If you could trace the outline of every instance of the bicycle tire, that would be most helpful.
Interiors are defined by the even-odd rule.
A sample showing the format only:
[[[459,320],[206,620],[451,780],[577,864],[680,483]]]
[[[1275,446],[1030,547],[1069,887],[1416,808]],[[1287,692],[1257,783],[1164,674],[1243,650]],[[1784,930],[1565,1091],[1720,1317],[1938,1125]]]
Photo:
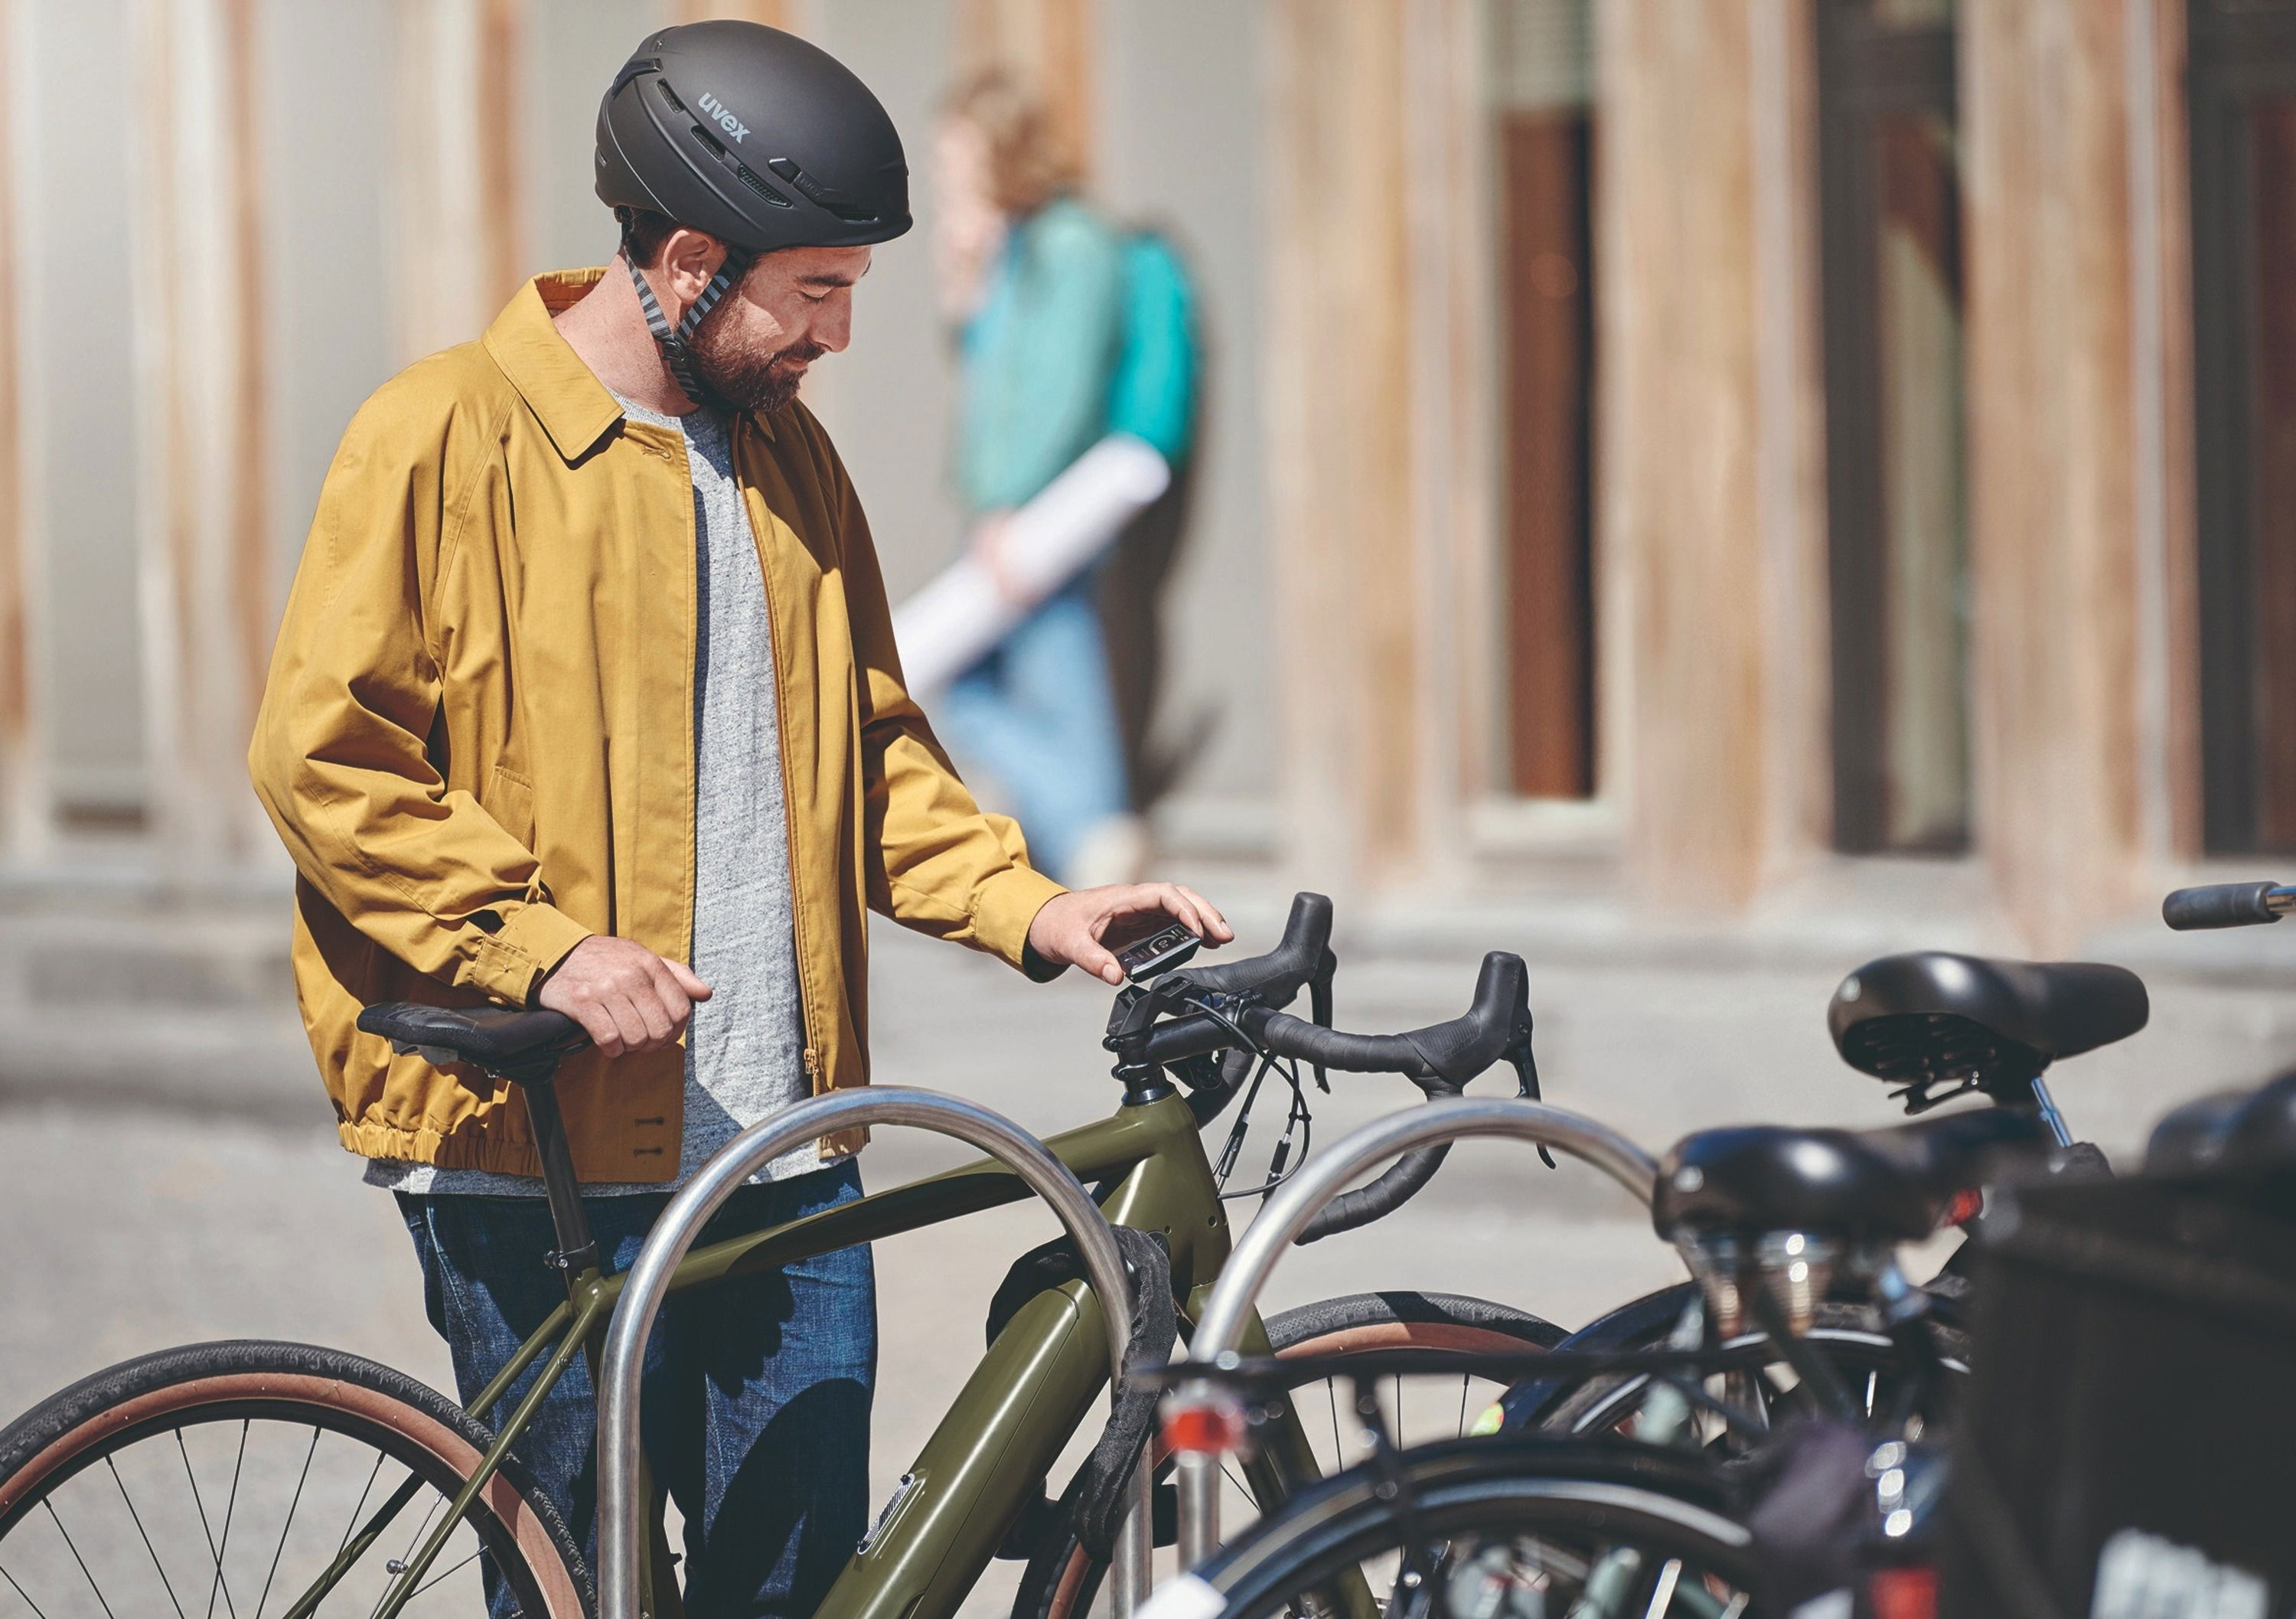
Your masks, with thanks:
[[[1406,1348],[1478,1353],[1550,1348],[1565,1335],[1561,1328],[1528,1311],[1470,1296],[1397,1290],[1325,1299],[1278,1313],[1265,1323],[1271,1346],[1279,1357],[1335,1354]],[[1106,1571],[1089,1558],[1069,1526],[1069,1500],[1064,1496],[1028,1560],[1013,1610],[1014,1619],[1067,1619],[1087,1611]]]
[[[1497,1533],[1564,1545],[1589,1541],[1669,1559],[1751,1594],[1757,1580],[1751,1534],[1734,1514],[1723,1481],[1695,1458],[1619,1441],[1512,1435],[1446,1442],[1357,1467],[1311,1489],[1220,1549],[1205,1565],[1171,1587],[1173,1607],[1206,1619],[1260,1619],[1302,1595],[1325,1589],[1343,1569],[1401,1549],[1405,1541]],[[1631,1611],[1665,1612],[1653,1603]]]
[[[1869,1416],[1887,1391],[1878,1377],[1894,1366],[1899,1357],[1895,1344],[1874,1326],[1870,1311],[1837,1302],[1821,1304],[1804,1342],[1821,1348],[1838,1367],[1853,1374],[1849,1389],[1854,1400],[1862,1398]],[[1623,1409],[1650,1381],[1642,1374],[1599,1374],[1560,1393],[1539,1421],[1536,1431],[1581,1436],[1618,1430],[1632,1413]],[[1966,1372],[1969,1351],[1966,1335],[1940,1322],[1931,1322],[1932,1341],[1943,1368],[1957,1375]],[[1775,1399],[1765,1408],[1775,1425],[1791,1415],[1792,1401]],[[1925,1430],[1950,1409],[1934,1409],[1923,1413]],[[1939,1393],[1948,1401],[1956,1391],[1949,1385]],[[1662,1348],[1662,1342],[1636,1347]]]
[[[329,1466],[348,1451],[352,1477],[370,1450],[377,1457],[351,1517],[359,1519],[388,1460],[396,1460],[414,1483],[414,1500],[426,1486],[438,1498],[432,1516],[469,1479],[494,1435],[441,1393],[385,1366],[332,1348],[242,1339],[176,1347],[112,1366],[59,1392],[0,1432],[0,1573],[5,1573],[12,1538],[21,1529],[28,1542],[44,1508],[102,1607],[112,1607],[56,1507],[60,1495],[103,1464],[142,1544],[112,1530],[139,1578],[144,1554],[173,1602],[177,1588],[150,1532],[160,1508],[149,1500],[139,1508],[119,1464],[167,1440],[182,1454],[184,1476],[214,1562],[214,1581],[227,1594],[234,1515],[254,1424],[311,1431],[299,1476],[263,1585],[267,1597],[295,1527],[323,1438],[333,1435]],[[482,1551],[535,1619],[593,1619],[592,1584],[579,1553],[554,1505],[508,1460],[473,1502],[464,1517]],[[185,1440],[210,1425],[241,1425],[220,1545]],[[89,1478],[89,1487],[109,1502],[102,1480]],[[264,1486],[250,1483],[250,1502]]]

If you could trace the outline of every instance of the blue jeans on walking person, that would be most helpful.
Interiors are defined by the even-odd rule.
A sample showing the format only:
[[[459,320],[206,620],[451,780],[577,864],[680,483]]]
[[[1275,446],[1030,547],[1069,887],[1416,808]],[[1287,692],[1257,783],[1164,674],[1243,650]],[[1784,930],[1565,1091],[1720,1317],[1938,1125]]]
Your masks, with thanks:
[[[1035,865],[1058,880],[1068,880],[1078,845],[1092,828],[1130,810],[1125,760],[1101,628],[1092,594],[1095,572],[1088,572],[1043,604],[983,660],[953,683],[935,711],[936,724],[959,755],[986,768],[1011,796]]]
[[[693,1619],[810,1615],[844,1566],[866,1526],[869,1425],[877,1353],[872,1253],[863,1245],[670,1297],[651,1337],[644,1374],[643,1434],[648,1463],[685,1517],[685,1610]],[[422,1264],[429,1318],[449,1344],[462,1399],[471,1401],[566,1296],[562,1275],[543,1262],[556,1243],[543,1198],[400,1194],[399,1203]],[[587,1368],[578,1355],[513,1450],[537,1485],[551,1498],[595,1570],[595,1404]],[[738,1190],[701,1237],[706,1242],[794,1219],[860,1196],[857,1164],[850,1161],[816,1172]],[[584,1198],[606,1265],[626,1270],[668,1199],[665,1193]],[[509,1619],[516,1606],[489,1569],[487,1591],[494,1619]],[[501,1422],[533,1380],[529,1370],[483,1421]]]

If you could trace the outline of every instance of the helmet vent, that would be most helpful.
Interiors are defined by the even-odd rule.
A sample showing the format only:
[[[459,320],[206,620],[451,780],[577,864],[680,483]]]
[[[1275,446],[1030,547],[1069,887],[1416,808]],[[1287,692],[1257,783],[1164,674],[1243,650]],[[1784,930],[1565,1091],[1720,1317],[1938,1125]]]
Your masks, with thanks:
[[[795,204],[745,165],[736,163],[734,166],[738,178],[772,205],[783,209],[793,208]]]
[[[693,127],[692,133],[712,155],[722,160],[728,155],[722,144],[697,124]]]
[[[691,115],[664,78],[657,78],[654,81],[655,88],[663,101],[680,116]]]

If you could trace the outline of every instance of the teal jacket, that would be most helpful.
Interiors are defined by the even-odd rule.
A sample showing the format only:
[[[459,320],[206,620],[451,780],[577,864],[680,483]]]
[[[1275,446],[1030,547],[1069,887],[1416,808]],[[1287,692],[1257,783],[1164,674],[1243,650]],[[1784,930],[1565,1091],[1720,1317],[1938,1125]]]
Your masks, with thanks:
[[[1080,202],[1062,197],[1013,226],[980,307],[961,332],[962,413],[956,467],[961,495],[974,514],[1015,507],[1032,497],[1095,442],[1113,431],[1136,433],[1175,464],[1186,454],[1191,433],[1196,360],[1186,276],[1168,247],[1152,235],[1128,236]]]

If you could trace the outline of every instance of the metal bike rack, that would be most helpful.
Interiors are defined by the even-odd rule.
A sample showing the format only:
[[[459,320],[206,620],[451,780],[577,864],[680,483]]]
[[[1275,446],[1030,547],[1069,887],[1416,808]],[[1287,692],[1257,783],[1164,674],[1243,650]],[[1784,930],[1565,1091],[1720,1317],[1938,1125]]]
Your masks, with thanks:
[[[915,1089],[884,1087],[840,1092],[810,1098],[747,1129],[713,1158],[673,1197],[629,1271],[606,1338],[599,1379],[598,1442],[599,1588],[602,1619],[639,1619],[642,1516],[639,1484],[639,1405],[643,1353],[676,1270],[710,1217],[757,1170],[790,1149],[836,1131],[869,1124],[906,1124],[962,1139],[1004,1164],[1051,1206],[1079,1251],[1087,1280],[1102,1306],[1111,1361],[1111,1400],[1119,1396],[1131,1332],[1131,1309],[1126,1270],[1109,1223],[1071,1172],[1034,1137],[990,1110],[956,1097]],[[1144,1464],[1135,1469],[1132,1504],[1116,1544],[1110,1580],[1115,1612],[1126,1619],[1146,1594],[1151,1557],[1152,1469]]]
[[[1588,1163],[1619,1182],[1647,1206],[1652,1197],[1658,1169],[1657,1161],[1630,1138],[1593,1119],[1570,1111],[1531,1101],[1461,1098],[1403,1110],[1359,1127],[1317,1156],[1269,1198],[1236,1245],[1208,1295],[1184,1359],[1206,1365],[1234,1352],[1242,1327],[1277,1260],[1324,1207],[1366,1171],[1414,1148],[1472,1138],[1504,1138],[1551,1147]],[[1185,1454],[1177,1459],[1179,1561],[1183,1572],[1201,1565],[1218,1546],[1220,1468],[1210,1456]]]

